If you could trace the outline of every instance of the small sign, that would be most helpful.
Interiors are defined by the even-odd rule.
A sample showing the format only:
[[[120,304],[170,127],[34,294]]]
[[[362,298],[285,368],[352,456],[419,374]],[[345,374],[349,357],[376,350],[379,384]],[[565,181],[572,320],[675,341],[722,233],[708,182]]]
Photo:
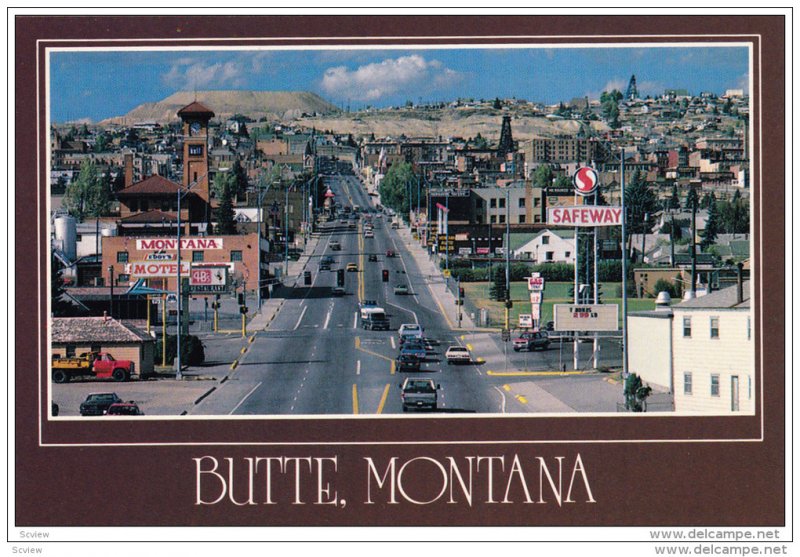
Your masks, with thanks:
[[[539,305],[533,305],[531,309],[531,317],[533,321],[537,321],[538,322],[541,318],[541,306]]]
[[[445,269],[444,271],[443,269],[443,275],[445,278],[449,278],[451,275],[451,273],[449,269]]]
[[[531,314],[519,314],[518,318],[519,320],[519,328],[533,328],[533,319]]]
[[[149,261],[170,261],[174,260],[173,254],[165,253],[161,252],[152,253],[147,255],[146,260]]]
[[[577,170],[573,176],[573,183],[575,191],[578,195],[585,196],[590,195],[596,191],[599,180],[597,172],[592,167],[582,167]]]
[[[166,295],[166,302],[169,304],[173,305],[177,303],[177,295],[172,293]]]
[[[529,293],[530,297],[530,301],[532,305],[537,305],[542,303],[543,295],[541,291],[530,291]]]
[[[480,255],[486,255],[490,253],[490,248],[486,247],[480,247],[476,248],[476,253]]]
[[[533,276],[528,278],[528,287],[529,291],[539,292],[543,291],[545,285],[545,281],[543,277],[539,276]]]
[[[599,304],[595,305],[589,304],[554,304],[554,331],[617,331],[619,327],[619,315],[618,304]]]

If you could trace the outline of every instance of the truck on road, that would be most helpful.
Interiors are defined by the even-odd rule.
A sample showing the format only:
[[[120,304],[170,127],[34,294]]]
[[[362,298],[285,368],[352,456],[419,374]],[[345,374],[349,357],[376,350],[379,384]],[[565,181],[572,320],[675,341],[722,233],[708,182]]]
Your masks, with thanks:
[[[128,381],[137,376],[134,362],[126,360],[116,360],[107,352],[85,352],[76,357],[61,357],[54,353],[51,362],[51,377],[55,383],[66,383],[75,377],[84,376],[90,376],[100,379],[112,379],[119,382]]]
[[[441,390],[441,385],[435,384],[433,380],[429,378],[407,378],[404,382],[400,384],[402,405],[403,412],[407,412],[410,409],[427,409],[436,410],[438,401],[438,390]]]

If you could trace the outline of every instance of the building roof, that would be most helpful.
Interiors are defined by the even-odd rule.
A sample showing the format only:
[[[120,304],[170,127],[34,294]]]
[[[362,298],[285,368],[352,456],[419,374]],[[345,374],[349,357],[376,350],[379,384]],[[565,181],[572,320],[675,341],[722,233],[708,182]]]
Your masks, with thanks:
[[[166,213],[159,210],[150,210],[143,212],[134,214],[121,219],[120,222],[123,226],[125,224],[146,223],[171,223],[176,221],[176,214]]]
[[[52,342],[61,344],[66,343],[137,343],[154,340],[151,336],[136,328],[111,318],[99,317],[83,317],[61,318],[54,317],[51,321]]]
[[[690,308],[695,309],[725,309],[750,308],[750,281],[746,279],[743,283],[743,300],[741,303],[737,302],[737,293],[738,285],[731,286],[699,297],[683,301],[675,306],[676,309]]]
[[[216,114],[212,111],[202,104],[196,101],[195,101],[180,109],[177,113],[178,116],[181,117],[185,115],[208,115],[212,117]]]
[[[141,181],[134,183],[120,191],[117,195],[121,197],[146,194],[149,195],[158,194],[165,195],[163,194],[176,195],[181,190],[181,185],[159,175],[153,175]]]

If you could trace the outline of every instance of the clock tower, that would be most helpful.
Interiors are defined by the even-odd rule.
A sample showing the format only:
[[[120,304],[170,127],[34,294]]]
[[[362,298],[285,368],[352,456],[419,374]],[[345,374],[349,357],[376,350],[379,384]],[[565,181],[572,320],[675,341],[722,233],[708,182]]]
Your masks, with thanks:
[[[183,149],[183,173],[182,184],[185,188],[196,183],[190,190],[207,204],[210,200],[209,188],[208,140],[208,126],[210,119],[216,114],[200,103],[195,101],[179,110],[177,114],[182,119]]]

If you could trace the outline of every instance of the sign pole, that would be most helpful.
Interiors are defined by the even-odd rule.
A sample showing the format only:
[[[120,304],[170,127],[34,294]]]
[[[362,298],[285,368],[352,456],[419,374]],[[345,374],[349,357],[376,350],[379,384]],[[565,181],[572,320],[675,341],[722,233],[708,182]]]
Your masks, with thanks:
[[[167,318],[167,309],[166,294],[162,294],[162,356],[162,366],[166,367],[166,354],[167,332],[166,328]]]
[[[573,300],[575,305],[577,305],[579,301],[579,259],[580,246],[579,227],[574,227],[575,249],[574,278],[574,291]],[[573,370],[578,370],[578,332],[577,330],[573,332]],[[578,198],[577,194],[574,194],[574,205],[578,205]]]
[[[598,238],[597,229],[596,225],[593,229],[593,255],[592,255],[594,263],[594,289],[593,287],[594,301],[595,305],[599,304],[599,292],[598,251]],[[599,344],[598,333],[595,331],[593,342],[593,368],[597,370],[599,362]],[[597,206],[599,201],[599,189],[595,191],[594,200],[594,205]]]

